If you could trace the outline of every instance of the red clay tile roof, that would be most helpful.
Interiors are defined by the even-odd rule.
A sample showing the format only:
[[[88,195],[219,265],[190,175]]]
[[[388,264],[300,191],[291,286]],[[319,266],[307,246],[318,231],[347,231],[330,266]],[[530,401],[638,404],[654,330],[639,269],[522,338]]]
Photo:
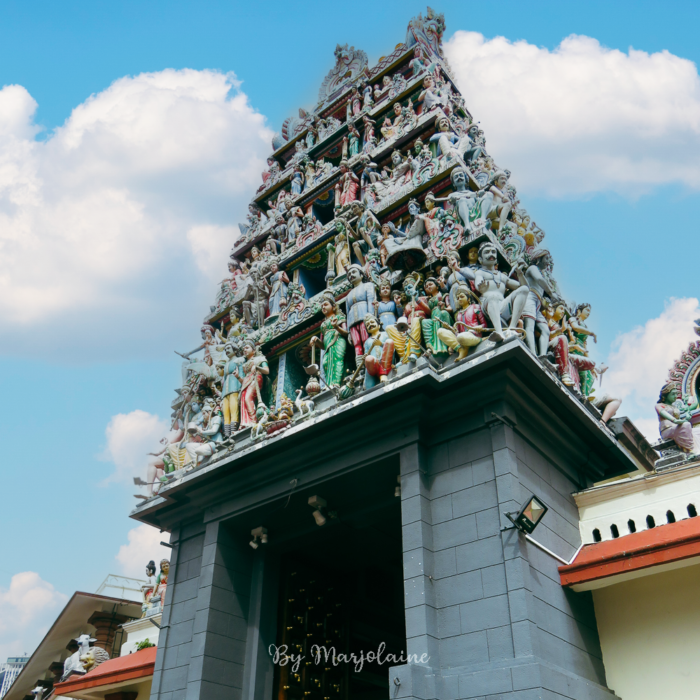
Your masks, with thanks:
[[[64,682],[54,685],[54,694],[70,696],[71,692],[143,678],[153,675],[155,663],[157,647],[150,647],[128,655],[108,660],[82,676],[73,676]]]

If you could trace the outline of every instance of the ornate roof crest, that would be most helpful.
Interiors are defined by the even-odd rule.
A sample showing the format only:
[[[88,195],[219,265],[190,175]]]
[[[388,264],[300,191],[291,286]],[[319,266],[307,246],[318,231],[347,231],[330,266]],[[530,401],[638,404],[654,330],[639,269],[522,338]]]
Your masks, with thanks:
[[[367,68],[368,60],[365,52],[348,46],[348,44],[341,45],[337,44],[334,54],[336,59],[336,64],[327,75],[323,82],[319,91],[319,104],[323,103],[336,93],[345,85],[357,79]]]

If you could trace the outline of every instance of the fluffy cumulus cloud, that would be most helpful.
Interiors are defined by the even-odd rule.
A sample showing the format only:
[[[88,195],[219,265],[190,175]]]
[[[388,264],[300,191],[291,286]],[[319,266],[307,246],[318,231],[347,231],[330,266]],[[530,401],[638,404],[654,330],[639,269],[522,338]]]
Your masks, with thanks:
[[[128,543],[121,546],[115,558],[121,574],[134,578],[144,579],[145,575],[145,565],[152,560],[158,564],[161,559],[171,559],[171,549],[161,545],[160,541],[169,542],[169,532],[160,533],[158,529],[142,523],[128,532]]]
[[[688,344],[698,339],[693,330],[693,319],[700,317],[700,303],[696,298],[670,299],[661,315],[617,337],[606,362],[609,367],[603,378],[602,390],[623,398],[620,414],[629,416],[648,438],[654,441],[658,439],[658,424],[654,409],[661,388],[665,382],[670,368]]]
[[[26,571],[13,576],[8,589],[0,589],[0,659],[32,651],[46,633],[60,610],[68,600],[67,596],[55,590],[54,586],[43,579],[36,572]]]
[[[35,139],[37,129],[32,121],[37,104],[23,87],[14,85],[0,89],[0,323],[4,328],[2,350],[33,352],[29,331],[41,324],[43,332],[51,336],[54,354],[69,350],[75,358],[143,353],[159,336],[158,328],[172,328],[192,310],[198,319],[214,294],[217,280],[226,275],[226,257],[235,236],[234,224],[244,218],[246,202],[257,187],[272,134],[261,115],[252,108],[234,76],[211,71],[169,70],[120,79],[76,108],[66,122],[44,140]]]
[[[626,52],[606,48],[593,38],[571,35],[552,51],[521,41],[512,42],[502,37],[488,39],[476,32],[457,31],[444,47],[470,111],[485,130],[488,150],[502,167],[512,169],[518,189],[558,196],[612,191],[633,196],[661,184],[680,183],[692,189],[700,189],[700,80],[695,63],[665,51],[651,54],[633,49]]]
[[[127,414],[118,414],[112,417],[105,431],[106,439],[106,447],[102,455],[102,460],[111,462],[114,466],[114,471],[105,479],[104,484],[115,483],[133,484],[133,477],[144,477],[148,460],[147,453],[158,452],[160,448],[159,441],[168,434],[169,428],[168,424],[157,416],[141,410],[135,410]]]

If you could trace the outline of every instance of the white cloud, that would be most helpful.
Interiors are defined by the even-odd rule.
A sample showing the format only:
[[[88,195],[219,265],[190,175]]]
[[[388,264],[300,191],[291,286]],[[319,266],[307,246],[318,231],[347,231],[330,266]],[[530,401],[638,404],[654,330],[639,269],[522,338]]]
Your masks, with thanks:
[[[55,590],[53,585],[45,581],[35,572],[28,571],[13,575],[9,589],[0,589],[0,659],[4,660],[9,656],[21,655],[25,652],[31,653],[48,630],[60,610],[68,600],[67,596]]]
[[[147,563],[152,560],[158,565],[161,559],[171,559],[171,550],[161,545],[160,541],[169,542],[169,532],[160,533],[158,529],[142,523],[128,532],[128,544],[122,545],[115,557],[119,565],[121,574],[129,577],[141,579],[145,579],[145,568]]]
[[[262,115],[253,110],[234,75],[211,71],[167,70],[120,79],[76,108],[64,124],[44,141],[33,140],[37,130],[32,121],[37,104],[22,86],[6,86],[0,92],[0,322],[4,329],[0,350],[30,353],[38,351],[28,331],[41,324],[42,332],[52,337],[53,356],[69,349],[74,359],[143,353],[164,337],[152,331],[154,317],[162,330],[175,328],[188,313],[198,320],[216,295],[216,282],[226,275],[227,253],[234,239],[236,221],[244,219],[245,205],[260,180],[272,133]]]
[[[576,195],[613,190],[630,196],[664,183],[681,183],[693,189],[700,189],[700,79],[694,62],[663,51],[651,54],[631,49],[627,53],[606,48],[593,38],[571,35],[552,51],[521,41],[512,42],[500,36],[489,40],[477,32],[457,31],[444,47],[470,111],[485,129],[488,150],[499,164],[514,171],[514,183],[520,190],[555,195]]]
[[[700,316],[700,303],[697,298],[670,299],[659,317],[648,320],[645,324],[620,335],[613,342],[611,351],[606,361],[609,369],[604,375],[602,391],[620,397],[623,401],[619,414],[629,416],[648,438],[654,441],[658,439],[658,423],[654,409],[660,391],[674,362],[688,346],[690,342],[697,340],[693,327],[693,320]]]
[[[101,458],[114,464],[115,470],[103,483],[131,483],[134,476],[145,478],[146,466],[149,460],[148,453],[160,451],[159,441],[169,433],[169,425],[156,415],[138,409],[126,414],[118,414],[112,417],[105,431],[107,444]]]

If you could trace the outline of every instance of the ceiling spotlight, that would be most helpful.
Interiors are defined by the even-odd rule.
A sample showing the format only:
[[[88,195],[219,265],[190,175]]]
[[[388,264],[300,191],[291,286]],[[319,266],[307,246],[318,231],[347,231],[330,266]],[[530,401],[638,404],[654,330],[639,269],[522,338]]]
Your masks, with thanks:
[[[268,537],[266,528],[261,526],[251,530],[251,534],[254,538],[248,543],[253,549],[257,549],[260,543],[265,544],[268,542]]]
[[[322,526],[326,524],[327,520],[322,511],[327,505],[327,502],[321,497],[315,495],[308,498],[308,504],[314,509],[313,516],[317,525]]]

